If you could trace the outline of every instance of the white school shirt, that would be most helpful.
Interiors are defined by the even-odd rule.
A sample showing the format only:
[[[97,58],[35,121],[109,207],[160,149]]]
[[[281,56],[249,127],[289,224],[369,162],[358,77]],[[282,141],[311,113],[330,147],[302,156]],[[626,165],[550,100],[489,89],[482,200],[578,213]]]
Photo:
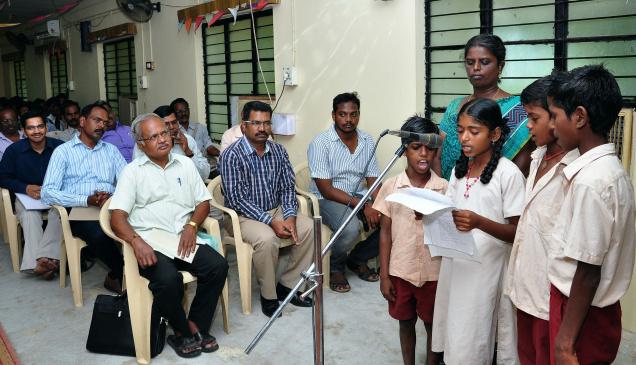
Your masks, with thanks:
[[[592,302],[593,306],[602,308],[618,302],[628,289],[633,272],[635,247],[635,206],[632,182],[615,153],[614,144],[608,143],[591,149],[567,166],[563,171],[565,177],[571,183],[559,214],[552,238],[555,242],[549,255],[548,275],[550,282],[563,294],[569,298],[573,279],[579,261],[594,265],[601,266],[600,281]]]
[[[159,229],[174,234],[180,234],[185,224],[190,220],[196,206],[202,202],[210,200],[211,196],[200,177],[194,164],[189,157],[170,153],[169,161],[166,166],[162,168],[150,160],[145,154],[135,159],[123,169],[117,186],[110,203],[109,210],[119,209],[128,213],[128,221],[138,235],[152,246],[148,238],[152,229]]]
[[[541,163],[546,153],[547,146],[540,146],[532,154],[532,160],[526,185],[525,204],[518,224],[514,243],[512,248],[508,270],[505,281],[504,292],[517,308],[535,317],[545,320],[549,320],[549,308],[550,286],[547,271],[549,246],[555,243],[549,237],[553,233],[555,222],[555,217],[563,203],[569,182],[564,177],[562,171],[570,163],[580,156],[577,148],[564,155],[560,161],[535,183],[535,179]]]
[[[518,364],[516,345],[515,315],[512,303],[502,293],[503,277],[507,267],[511,245],[477,229],[473,229],[471,233],[475,241],[481,263],[464,259],[443,257],[439,276],[434,310],[432,348],[436,352],[444,352],[444,362],[449,365],[480,364],[492,364],[495,342],[497,342],[497,364],[507,365]],[[474,184],[469,191],[469,198],[464,197],[466,177],[457,180],[453,170],[446,195],[452,198],[458,209],[466,209],[499,223],[507,223],[507,217],[520,216],[523,208],[525,180],[523,175],[516,165],[502,156],[489,184],[484,185],[481,181]]]

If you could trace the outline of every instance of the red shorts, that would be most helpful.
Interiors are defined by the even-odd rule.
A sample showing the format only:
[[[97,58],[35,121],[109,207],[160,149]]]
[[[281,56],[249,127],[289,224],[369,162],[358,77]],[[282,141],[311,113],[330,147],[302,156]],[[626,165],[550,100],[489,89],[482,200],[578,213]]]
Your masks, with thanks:
[[[584,321],[577,340],[575,344],[575,349],[576,355],[580,364],[611,364],[616,357],[620,344],[622,327],[621,322],[621,313],[620,302],[601,308],[591,306]],[[554,342],[562,321],[569,298],[564,295],[555,287],[551,284],[550,299],[550,318],[549,322],[550,340],[550,363],[554,365]]]
[[[398,277],[389,276],[396,293],[396,300],[393,302],[389,302],[389,313],[394,319],[401,320],[411,320],[418,316],[425,324],[431,324],[433,320],[433,316],[436,290],[437,286],[437,281],[426,281],[422,287],[417,287],[409,282]]]
[[[517,324],[518,342],[517,344],[519,359],[522,365],[547,365],[550,361],[549,322],[545,320],[535,317],[517,308]]]

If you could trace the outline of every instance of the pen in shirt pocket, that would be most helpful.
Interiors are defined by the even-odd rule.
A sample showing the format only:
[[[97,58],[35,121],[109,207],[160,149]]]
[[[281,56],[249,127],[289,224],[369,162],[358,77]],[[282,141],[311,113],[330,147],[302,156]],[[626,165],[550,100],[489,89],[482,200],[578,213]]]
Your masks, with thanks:
[[[181,179],[179,176],[177,179],[178,184],[181,186]]]

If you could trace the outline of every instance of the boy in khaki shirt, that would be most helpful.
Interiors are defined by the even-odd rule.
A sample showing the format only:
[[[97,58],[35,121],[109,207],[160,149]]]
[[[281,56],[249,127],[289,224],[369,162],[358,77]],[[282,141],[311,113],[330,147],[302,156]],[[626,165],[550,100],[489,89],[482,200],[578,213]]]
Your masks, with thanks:
[[[621,338],[621,312],[619,300],[628,289],[634,265],[635,237],[634,193],[631,181],[615,153],[614,145],[608,142],[608,134],[614,124],[622,103],[620,89],[612,74],[598,64],[574,69],[556,80],[548,91],[548,105],[555,122],[555,132],[560,146],[566,150],[577,148],[581,155],[562,170],[569,184],[552,236],[554,242],[549,253],[548,276],[551,283],[549,320],[551,364],[611,364],[616,356]]]
[[[377,196],[373,208],[381,212],[380,253],[381,293],[389,303],[389,314],[400,322],[400,340],[404,364],[415,364],[415,325],[418,317],[423,320],[427,333],[427,360],[429,365],[439,363],[438,355],[431,351],[432,324],[436,290],[441,261],[440,257],[432,258],[428,248],[424,243],[422,216],[403,205],[385,200],[387,196],[404,188],[427,188],[443,194],[447,191],[448,182],[430,170],[430,166],[439,148],[431,148],[418,141],[402,138],[402,142],[406,147],[407,167],[406,171],[387,180],[383,185]],[[420,133],[439,133],[438,127],[430,120],[415,116],[408,119],[402,127],[401,131]]]

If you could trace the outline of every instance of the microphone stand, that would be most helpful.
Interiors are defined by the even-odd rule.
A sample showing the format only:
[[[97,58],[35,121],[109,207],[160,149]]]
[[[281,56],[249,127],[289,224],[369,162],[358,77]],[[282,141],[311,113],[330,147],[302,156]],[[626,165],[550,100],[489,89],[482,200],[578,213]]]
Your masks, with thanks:
[[[267,322],[260,330],[245,350],[245,354],[249,354],[254,348],[279,316],[283,309],[291,300],[293,296],[304,284],[309,283],[312,285],[300,296],[304,299],[313,292],[314,296],[314,313],[313,317],[314,339],[314,361],[315,365],[324,363],[324,342],[322,339],[324,336],[322,325],[322,275],[319,265],[314,262],[306,271],[301,274],[301,278]],[[378,188],[383,178],[402,155],[405,151],[405,146],[401,145],[396,151],[393,157],[378,177],[334,234],[328,243],[322,251],[321,258],[328,254],[333,244],[340,236],[349,222],[354,218],[374,191]],[[320,247],[320,233],[314,232],[314,238],[316,247]],[[321,227],[319,224],[314,224],[314,230]],[[315,280],[317,276],[320,280]],[[314,292],[318,290],[318,295]]]

